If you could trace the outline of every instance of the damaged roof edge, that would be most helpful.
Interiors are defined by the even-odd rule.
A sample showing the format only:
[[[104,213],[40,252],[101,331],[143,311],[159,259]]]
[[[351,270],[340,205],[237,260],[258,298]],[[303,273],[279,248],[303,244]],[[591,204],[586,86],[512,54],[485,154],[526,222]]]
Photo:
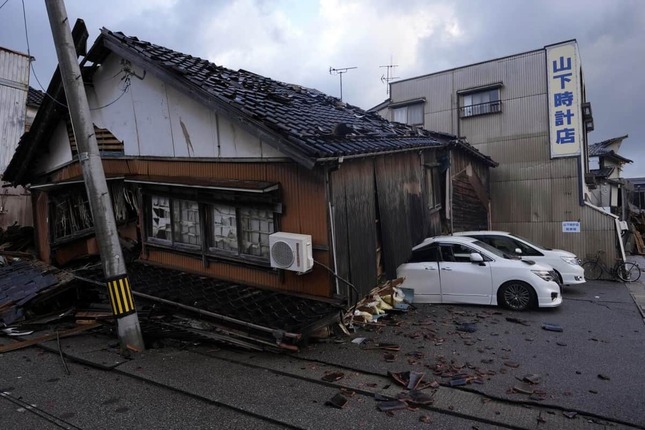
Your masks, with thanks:
[[[451,141],[449,145],[450,147],[454,147],[466,152],[480,159],[491,167],[496,167],[500,164],[491,158],[491,157],[484,154],[464,139],[456,139]]]

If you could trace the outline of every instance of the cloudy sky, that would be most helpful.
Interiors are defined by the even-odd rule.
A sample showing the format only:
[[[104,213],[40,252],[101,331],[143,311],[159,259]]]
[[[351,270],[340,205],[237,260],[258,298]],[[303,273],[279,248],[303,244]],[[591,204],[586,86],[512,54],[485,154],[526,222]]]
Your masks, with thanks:
[[[625,177],[645,176],[645,121],[640,100],[645,90],[645,0],[524,0],[175,0],[115,0],[105,1],[65,0],[71,23],[77,18],[85,19],[92,43],[103,27],[203,58],[232,69],[244,69],[279,80],[315,88],[339,97],[339,76],[330,74],[330,67],[337,69],[356,67],[343,75],[343,100],[366,109],[387,99],[386,85],[380,80],[386,73],[385,65],[395,64],[393,76],[407,78],[535,49],[564,40],[577,38],[586,80],[587,96],[593,107],[595,130],[590,135],[591,143],[627,134],[620,153],[635,162],[625,168]],[[31,54],[36,60],[34,64],[35,75],[45,88],[49,83],[56,61],[44,0],[24,0],[29,48],[27,44],[21,0],[0,0],[0,46]],[[32,74],[30,85],[41,88]]]

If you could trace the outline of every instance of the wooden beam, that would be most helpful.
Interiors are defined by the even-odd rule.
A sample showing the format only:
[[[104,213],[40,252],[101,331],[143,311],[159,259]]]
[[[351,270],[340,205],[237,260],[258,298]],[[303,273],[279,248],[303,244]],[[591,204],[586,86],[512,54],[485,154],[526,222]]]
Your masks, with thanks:
[[[0,353],[3,353],[21,349],[47,341],[52,340],[57,338],[57,336],[61,338],[71,336],[97,327],[101,325],[100,323],[94,323],[75,327],[64,331],[52,333],[35,338],[2,345],[0,345]]]

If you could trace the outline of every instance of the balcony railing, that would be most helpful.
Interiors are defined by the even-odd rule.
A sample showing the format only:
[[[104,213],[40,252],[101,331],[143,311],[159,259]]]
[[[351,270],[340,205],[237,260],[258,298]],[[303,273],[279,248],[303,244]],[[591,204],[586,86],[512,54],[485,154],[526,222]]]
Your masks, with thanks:
[[[502,102],[498,100],[499,101],[494,101],[460,107],[460,116],[461,118],[502,112]]]

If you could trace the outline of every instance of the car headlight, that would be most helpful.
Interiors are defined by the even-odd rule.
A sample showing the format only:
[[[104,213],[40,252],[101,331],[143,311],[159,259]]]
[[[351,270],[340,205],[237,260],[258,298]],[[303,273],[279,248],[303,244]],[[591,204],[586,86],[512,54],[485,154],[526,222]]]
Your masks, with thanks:
[[[576,257],[561,257],[562,260],[568,264],[573,265],[575,266],[580,265],[580,260]]]
[[[532,274],[533,273],[538,276],[545,281],[549,282],[550,281],[554,281],[554,278],[550,271],[544,270],[532,270]]]

